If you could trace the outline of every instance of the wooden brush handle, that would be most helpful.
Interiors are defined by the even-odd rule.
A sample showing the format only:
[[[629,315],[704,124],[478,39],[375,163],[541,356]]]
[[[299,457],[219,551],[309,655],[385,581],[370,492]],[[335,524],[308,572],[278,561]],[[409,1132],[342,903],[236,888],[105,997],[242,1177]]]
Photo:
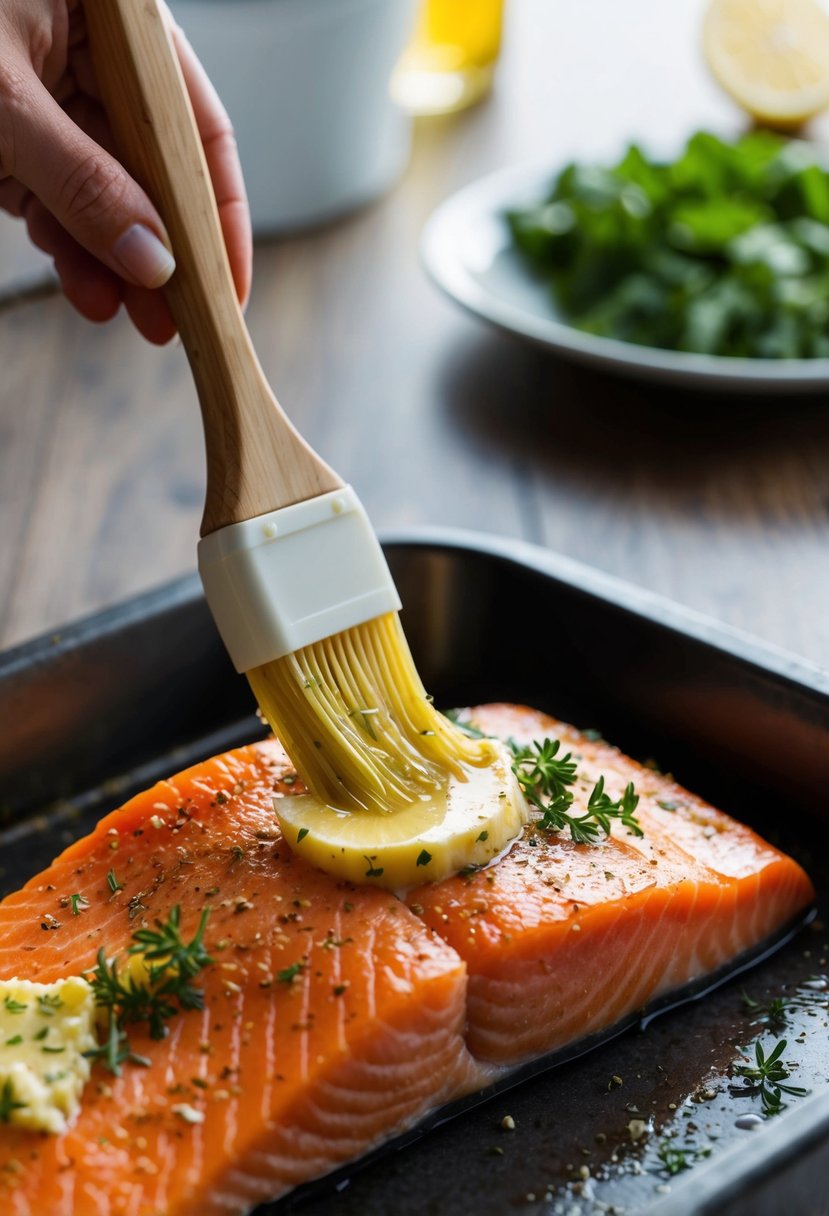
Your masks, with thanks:
[[[295,431],[271,392],[255,354],[237,299],[202,145],[171,36],[157,0],[83,0],[97,78],[123,161],[157,207],[169,232],[177,269],[164,290],[194,373],[203,418],[207,456],[207,488],[202,536],[219,528],[339,488],[343,483]]]

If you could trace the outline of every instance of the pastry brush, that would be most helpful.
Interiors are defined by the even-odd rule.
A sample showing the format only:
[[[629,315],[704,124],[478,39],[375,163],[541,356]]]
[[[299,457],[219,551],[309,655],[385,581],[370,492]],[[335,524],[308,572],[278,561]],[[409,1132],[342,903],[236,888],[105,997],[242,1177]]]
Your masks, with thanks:
[[[492,757],[489,742],[471,738],[434,709],[418,676],[399,621],[400,602],[380,546],[358,497],[297,433],[272,393],[256,356],[236,296],[203,150],[165,12],[155,0],[84,0],[98,82],[122,158],[158,208],[170,237],[177,269],[164,289],[193,373],[203,418],[208,477],[198,563],[208,603],[236,670],[246,673],[262,710],[309,789],[321,801],[340,808],[391,811],[427,795],[465,764],[482,765]]]

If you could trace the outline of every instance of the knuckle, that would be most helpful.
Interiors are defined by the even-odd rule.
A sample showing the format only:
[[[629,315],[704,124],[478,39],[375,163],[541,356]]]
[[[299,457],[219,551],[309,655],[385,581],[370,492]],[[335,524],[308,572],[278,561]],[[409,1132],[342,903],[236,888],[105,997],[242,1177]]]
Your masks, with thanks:
[[[51,22],[41,21],[34,24],[28,35],[28,44],[31,63],[38,77],[42,77],[46,63],[54,48],[54,42]]]
[[[234,127],[227,115],[217,116],[211,124],[210,129],[203,135],[202,140],[205,150],[217,147],[224,150],[233,151],[237,149],[237,144]]]
[[[103,161],[98,155],[90,154],[74,165],[59,190],[58,207],[67,221],[95,224],[119,205],[124,195],[126,186],[125,177],[114,164]]]

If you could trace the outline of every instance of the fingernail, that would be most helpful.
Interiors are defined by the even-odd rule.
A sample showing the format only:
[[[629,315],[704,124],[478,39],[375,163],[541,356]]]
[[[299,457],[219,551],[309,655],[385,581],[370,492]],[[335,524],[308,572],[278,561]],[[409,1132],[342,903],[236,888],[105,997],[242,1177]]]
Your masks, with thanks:
[[[158,288],[168,281],[175,269],[175,260],[161,240],[147,226],[135,224],[124,232],[118,239],[113,248],[113,254],[126,272],[147,288]]]

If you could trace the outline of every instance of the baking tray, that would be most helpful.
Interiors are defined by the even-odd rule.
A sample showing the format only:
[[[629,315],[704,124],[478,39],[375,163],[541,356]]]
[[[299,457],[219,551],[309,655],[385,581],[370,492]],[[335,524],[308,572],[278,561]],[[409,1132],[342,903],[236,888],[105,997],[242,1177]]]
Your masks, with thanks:
[[[274,1214],[369,1216],[489,1216],[514,1210],[547,1215],[623,1211],[659,1216],[723,1213],[829,1212],[829,1041],[824,983],[829,949],[820,917],[784,949],[735,982],[484,1102],[429,1131],[404,1137],[397,1146],[262,1210]],[[528,703],[603,734],[640,759],[653,758],[688,786],[754,826],[799,858],[815,878],[823,903],[829,880],[824,840],[829,788],[829,678],[807,663],[617,580],[520,542],[432,530],[386,538],[385,546],[404,604],[404,626],[425,683],[443,706],[507,699]],[[0,655],[0,891],[15,887],[108,811],[145,784],[210,754],[263,733],[246,683],[231,670],[195,580],[190,578]],[[767,1045],[785,1036],[796,1071],[791,1080],[813,1091],[752,1131],[736,1125],[739,1118],[760,1109],[758,1099],[733,1094],[728,1065],[759,1036]],[[755,1001],[800,995],[784,1026],[764,1025],[744,1010],[743,990]]]

